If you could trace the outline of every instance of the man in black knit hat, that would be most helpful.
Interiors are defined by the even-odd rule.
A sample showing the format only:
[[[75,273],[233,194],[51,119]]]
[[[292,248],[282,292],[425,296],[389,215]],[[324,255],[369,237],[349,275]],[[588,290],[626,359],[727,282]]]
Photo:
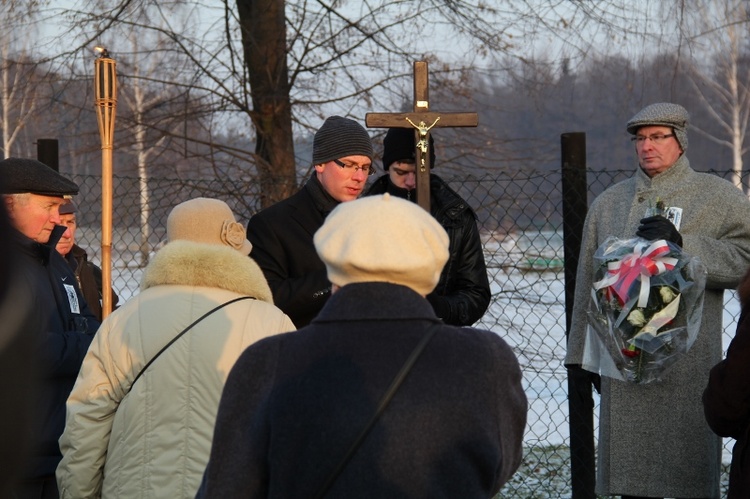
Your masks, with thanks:
[[[338,116],[328,117],[314,137],[312,162],[316,172],[296,194],[259,212],[249,220],[246,236],[253,246],[251,256],[262,269],[274,295],[274,303],[291,318],[297,328],[307,325],[318,313],[330,296],[331,285],[327,278],[325,266],[316,253],[313,243],[313,235],[323,223],[328,213],[340,203],[354,200],[362,193],[369,175],[375,172],[372,165],[373,151],[372,142],[366,130],[356,121]]]
[[[491,296],[483,250],[476,222],[476,215],[469,205],[437,175],[430,173],[430,212],[448,233],[450,238],[449,260],[443,269],[438,286],[427,297],[437,315],[447,324],[459,326],[470,326],[480,319],[488,308]],[[413,129],[401,128],[390,128],[384,139],[383,166],[387,173],[376,180],[365,195],[382,194],[387,193],[416,202],[415,196],[416,180],[415,135]],[[434,142],[430,135],[429,149],[430,165],[435,166]]]

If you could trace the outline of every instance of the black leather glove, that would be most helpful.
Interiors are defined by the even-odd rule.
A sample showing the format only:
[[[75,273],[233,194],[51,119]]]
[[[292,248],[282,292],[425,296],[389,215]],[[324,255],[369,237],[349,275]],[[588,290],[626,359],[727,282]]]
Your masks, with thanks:
[[[655,216],[648,217],[640,220],[640,225],[636,233],[637,236],[649,240],[653,240],[664,239],[677,245],[682,247],[683,243],[682,237],[673,224],[667,219],[659,214]]]

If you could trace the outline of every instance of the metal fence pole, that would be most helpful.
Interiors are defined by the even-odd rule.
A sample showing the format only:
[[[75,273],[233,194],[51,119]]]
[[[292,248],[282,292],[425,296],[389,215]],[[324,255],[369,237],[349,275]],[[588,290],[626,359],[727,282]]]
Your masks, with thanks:
[[[59,172],[59,148],[57,139],[37,139],[37,159],[42,163]]]
[[[586,150],[585,134],[578,132],[561,134],[563,210],[564,260],[566,328],[566,339],[570,330],[574,298],[575,281],[584,222],[587,211]],[[571,482],[573,499],[588,498],[595,498],[595,465],[593,411],[594,405],[589,377],[576,377],[577,371],[569,371],[568,382],[568,393],[570,440]]]

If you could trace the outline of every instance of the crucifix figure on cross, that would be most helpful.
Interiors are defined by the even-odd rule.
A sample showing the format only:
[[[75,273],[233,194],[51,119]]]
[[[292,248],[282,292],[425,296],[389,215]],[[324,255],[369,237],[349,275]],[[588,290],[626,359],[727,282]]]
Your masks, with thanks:
[[[429,212],[430,208],[430,201],[429,178],[431,165],[428,150],[430,130],[435,127],[476,127],[478,123],[477,113],[463,112],[437,113],[429,110],[427,61],[415,61],[414,66],[414,100],[413,113],[367,113],[365,119],[366,127],[385,128],[413,128],[415,133],[416,155],[416,198],[419,205]],[[383,167],[388,168],[389,164]]]

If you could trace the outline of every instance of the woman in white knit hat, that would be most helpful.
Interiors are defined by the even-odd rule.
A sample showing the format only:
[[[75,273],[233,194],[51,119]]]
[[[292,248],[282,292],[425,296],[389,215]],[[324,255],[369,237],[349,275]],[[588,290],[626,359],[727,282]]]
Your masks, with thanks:
[[[210,460],[198,497],[313,497],[340,498],[373,497],[492,497],[520,465],[527,406],[518,363],[510,347],[496,333],[446,325],[437,317],[425,296],[435,288],[448,255],[448,234],[431,215],[414,203],[385,194],[343,203],[333,210],[313,239],[334,289],[331,297],[312,323],[296,332],[262,340],[244,352],[230,374],[220,406]]]
[[[167,223],[167,244],[157,253],[143,273],[141,292],[110,315],[103,323],[86,356],[78,378],[67,403],[66,428],[59,442],[64,458],[56,471],[61,497],[136,497],[193,498],[207,461],[220,394],[232,365],[247,346],[266,336],[295,329],[289,318],[273,305],[271,292],[260,269],[248,255],[252,247],[228,205],[218,199],[196,198],[179,204],[171,211]]]

